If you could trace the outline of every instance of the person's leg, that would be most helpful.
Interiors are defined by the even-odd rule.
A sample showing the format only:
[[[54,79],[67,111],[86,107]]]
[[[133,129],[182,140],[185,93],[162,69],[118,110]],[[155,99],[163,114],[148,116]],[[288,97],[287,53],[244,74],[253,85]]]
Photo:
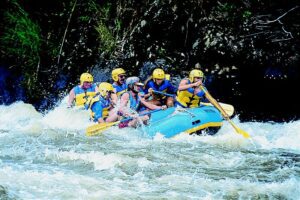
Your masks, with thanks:
[[[174,98],[172,97],[167,97],[166,102],[167,107],[174,107]]]
[[[148,102],[155,105],[160,106],[162,105],[160,101],[155,99],[151,99],[153,100],[147,101]]]

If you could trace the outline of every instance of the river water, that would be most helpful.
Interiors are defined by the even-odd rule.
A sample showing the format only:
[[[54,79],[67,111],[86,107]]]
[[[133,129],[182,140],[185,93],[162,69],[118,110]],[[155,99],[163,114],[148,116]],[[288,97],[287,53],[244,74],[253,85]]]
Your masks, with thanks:
[[[154,138],[149,138],[141,131],[133,129],[125,129],[119,130],[114,127],[96,137],[86,137],[84,132],[86,127],[90,124],[87,111],[66,109],[63,103],[44,114],[37,112],[32,105],[21,102],[17,102],[9,106],[0,105],[0,199],[181,199],[300,199],[300,120],[287,123],[272,123],[248,122],[240,123],[238,116],[233,119],[235,124],[252,135],[251,139],[246,139],[236,133],[227,121],[216,136],[202,136],[182,134],[174,138],[166,139],[158,135]]]

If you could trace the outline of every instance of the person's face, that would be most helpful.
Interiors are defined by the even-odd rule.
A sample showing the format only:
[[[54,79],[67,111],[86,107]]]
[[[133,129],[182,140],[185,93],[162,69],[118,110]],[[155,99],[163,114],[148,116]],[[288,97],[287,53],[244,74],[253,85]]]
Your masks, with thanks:
[[[121,85],[122,84],[125,82],[126,76],[125,74],[122,74],[118,75],[118,81]]]
[[[90,88],[92,86],[92,82],[85,81],[84,80],[83,85],[82,87],[86,89]]]
[[[164,79],[155,79],[155,83],[158,85],[161,85]]]
[[[110,99],[111,97],[111,93],[112,95],[113,91],[108,91],[106,92],[107,96],[106,94],[106,99]]]
[[[137,84],[134,84],[134,89],[137,93],[138,92],[142,91],[142,86]]]
[[[201,81],[202,83],[203,79],[202,77],[194,77],[194,82],[195,82]]]

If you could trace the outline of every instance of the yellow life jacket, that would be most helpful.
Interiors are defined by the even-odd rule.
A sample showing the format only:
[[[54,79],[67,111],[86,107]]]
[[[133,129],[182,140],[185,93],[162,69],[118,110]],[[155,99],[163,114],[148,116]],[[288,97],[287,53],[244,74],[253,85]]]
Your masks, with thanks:
[[[186,90],[182,91],[178,91],[177,93],[177,97],[176,98],[177,102],[181,104],[184,107],[190,108],[199,107],[200,105],[201,98],[196,95],[192,94]]]
[[[128,90],[123,90],[119,92],[117,92],[117,96],[120,97],[122,97],[120,96]]]
[[[194,88],[189,88],[186,90],[178,91],[177,93],[176,100],[178,103],[184,107],[189,108],[199,107],[200,106],[201,98],[204,94],[204,93],[205,92],[201,91],[196,94],[194,94],[195,90]],[[190,82],[188,79],[188,84],[190,84]]]
[[[84,105],[87,101],[89,98],[93,97],[96,93],[96,89],[94,85],[92,85],[92,87],[85,90],[80,87],[81,86],[77,86],[74,88],[75,98],[75,105],[78,106],[84,106]]]
[[[82,106],[87,102],[87,98],[88,100],[89,98],[94,96],[95,94],[95,92],[87,92],[85,93],[76,95],[75,98],[75,105],[78,106]]]
[[[116,85],[118,84],[114,83],[112,84],[115,90],[118,97],[122,97],[120,96],[127,91],[127,85],[125,83],[121,85]]]
[[[91,109],[94,103],[99,102],[102,107],[102,117],[103,119],[107,118],[109,114],[109,109],[108,111],[110,103],[109,101],[102,98],[100,99],[99,95],[98,95],[94,97],[89,99],[86,103],[85,106],[86,104],[87,109],[91,110],[91,112],[90,116],[93,121],[95,121],[95,112]]]

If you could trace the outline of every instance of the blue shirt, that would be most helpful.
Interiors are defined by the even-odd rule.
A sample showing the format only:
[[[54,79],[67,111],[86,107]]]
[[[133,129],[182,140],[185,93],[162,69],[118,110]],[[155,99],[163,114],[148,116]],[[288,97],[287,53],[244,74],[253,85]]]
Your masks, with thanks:
[[[146,85],[145,88],[144,92],[147,94],[149,89],[150,88],[154,89],[153,90],[167,93],[171,94],[175,94],[177,90],[170,82],[170,81],[165,79],[159,87],[153,80],[149,80]]]

